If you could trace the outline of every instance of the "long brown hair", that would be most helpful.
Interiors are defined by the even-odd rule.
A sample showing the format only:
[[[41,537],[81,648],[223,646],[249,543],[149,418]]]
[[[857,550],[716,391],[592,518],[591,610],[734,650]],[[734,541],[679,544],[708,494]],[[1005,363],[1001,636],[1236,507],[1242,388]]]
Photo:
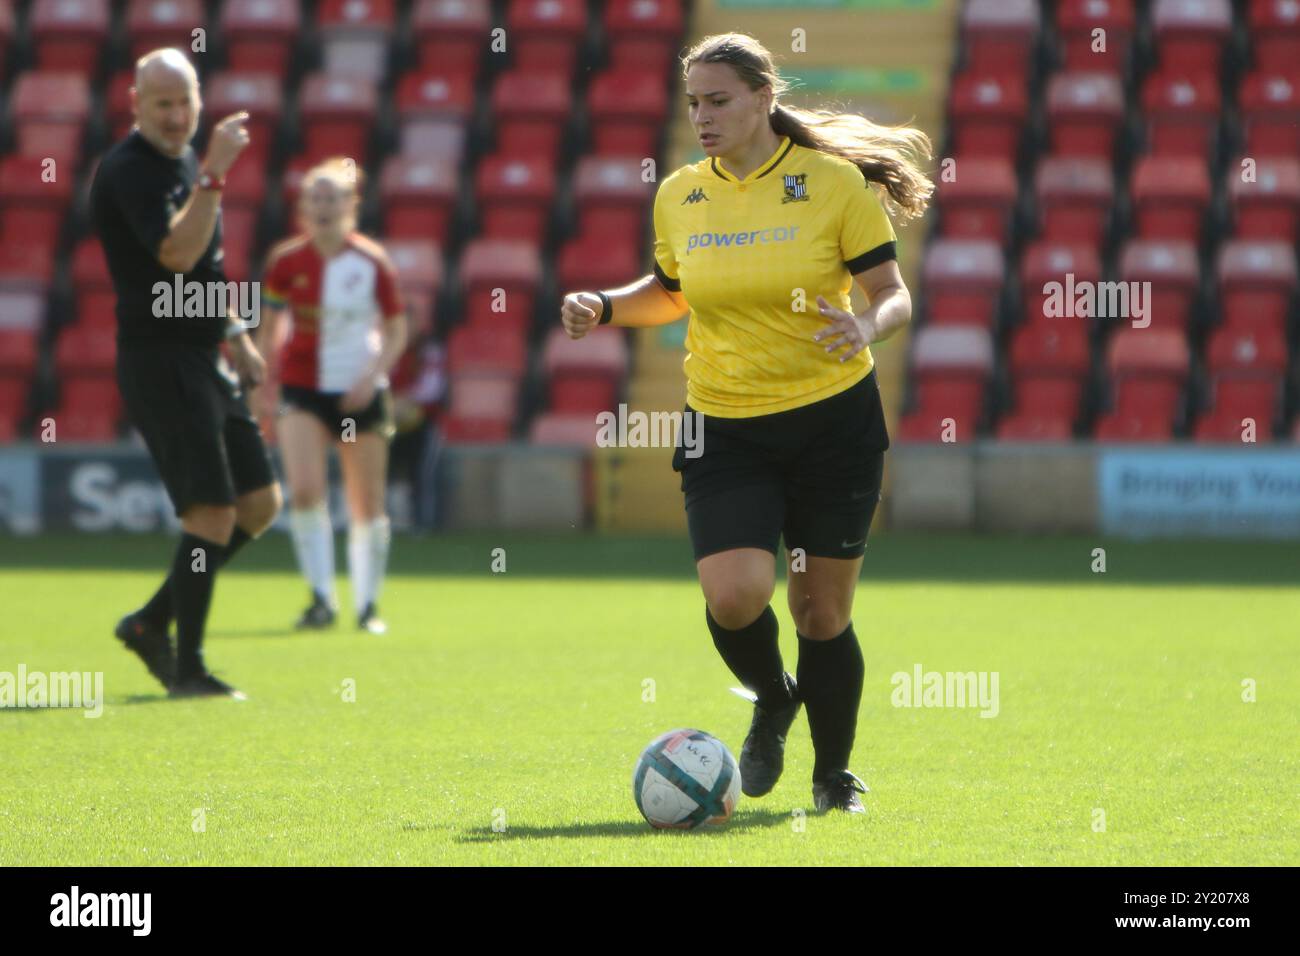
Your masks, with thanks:
[[[744,33],[726,33],[704,37],[681,58],[684,77],[694,63],[723,63],[731,66],[751,91],[770,84],[773,94],[773,108],[769,115],[770,127],[778,136],[787,136],[798,145],[846,158],[859,168],[868,182],[879,185],[886,210],[900,220],[916,219],[924,213],[935,187],[919,164],[933,157],[930,138],[918,129],[904,125],[888,126],[877,124],[860,115],[823,109],[803,109],[778,104],[778,97],[790,89],[790,84],[778,73],[770,53],[758,40]]]

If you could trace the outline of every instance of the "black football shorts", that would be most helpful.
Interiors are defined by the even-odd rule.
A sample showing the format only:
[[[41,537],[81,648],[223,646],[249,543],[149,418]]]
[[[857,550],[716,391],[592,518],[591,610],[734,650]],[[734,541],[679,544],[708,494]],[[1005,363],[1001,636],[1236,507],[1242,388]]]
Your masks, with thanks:
[[[372,401],[363,410],[356,412],[344,412],[340,407],[342,393],[329,393],[297,386],[282,385],[280,415],[290,410],[303,411],[317,418],[337,440],[341,436],[348,421],[352,421],[354,433],[376,432],[385,439],[391,439],[395,433],[394,416],[390,391],[386,389],[377,389]]]
[[[237,378],[217,347],[158,342],[119,344],[116,369],[118,382],[130,419],[145,441],[178,516],[194,505],[234,505],[237,497],[275,483],[272,467],[258,424],[248,409]]]
[[[809,556],[851,559],[863,555],[868,531],[881,495],[883,459],[889,440],[874,369],[861,381],[836,395],[795,409],[747,418],[726,418],[704,415],[702,454],[690,458],[680,440],[673,459],[673,469],[679,472],[695,559],[736,548],[760,548],[776,554],[782,536],[788,551],[800,548]]]

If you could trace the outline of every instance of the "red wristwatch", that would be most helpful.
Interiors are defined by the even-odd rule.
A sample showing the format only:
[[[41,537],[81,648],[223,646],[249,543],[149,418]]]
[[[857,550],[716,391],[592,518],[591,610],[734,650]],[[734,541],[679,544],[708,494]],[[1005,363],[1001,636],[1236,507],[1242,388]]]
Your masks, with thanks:
[[[205,171],[202,171],[197,181],[197,187],[200,189],[221,191],[225,186],[225,177],[218,178]]]

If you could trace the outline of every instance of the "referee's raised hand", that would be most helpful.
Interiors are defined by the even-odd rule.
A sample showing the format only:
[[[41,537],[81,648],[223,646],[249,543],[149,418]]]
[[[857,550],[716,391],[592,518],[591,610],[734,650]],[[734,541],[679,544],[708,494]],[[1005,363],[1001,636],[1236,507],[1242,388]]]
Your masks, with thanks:
[[[220,177],[226,174],[240,154],[250,142],[250,134],[245,127],[250,115],[245,111],[239,111],[224,118],[214,126],[203,166],[212,174]]]
[[[566,295],[562,303],[561,317],[565,330],[571,339],[580,339],[593,327],[597,325],[603,311],[603,306],[599,297],[591,292],[578,292]]]

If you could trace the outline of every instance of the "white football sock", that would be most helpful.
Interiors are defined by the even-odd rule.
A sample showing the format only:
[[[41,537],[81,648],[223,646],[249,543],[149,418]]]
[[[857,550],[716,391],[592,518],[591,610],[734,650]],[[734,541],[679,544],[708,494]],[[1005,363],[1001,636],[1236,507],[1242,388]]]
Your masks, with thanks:
[[[381,517],[367,524],[350,523],[348,544],[349,568],[356,611],[359,615],[369,604],[378,602],[386,569],[391,537],[389,518]]]
[[[291,535],[300,569],[314,592],[323,596],[333,605],[335,601],[334,594],[334,565],[333,532],[327,507],[323,502],[314,507],[306,509],[291,509],[289,517]]]

